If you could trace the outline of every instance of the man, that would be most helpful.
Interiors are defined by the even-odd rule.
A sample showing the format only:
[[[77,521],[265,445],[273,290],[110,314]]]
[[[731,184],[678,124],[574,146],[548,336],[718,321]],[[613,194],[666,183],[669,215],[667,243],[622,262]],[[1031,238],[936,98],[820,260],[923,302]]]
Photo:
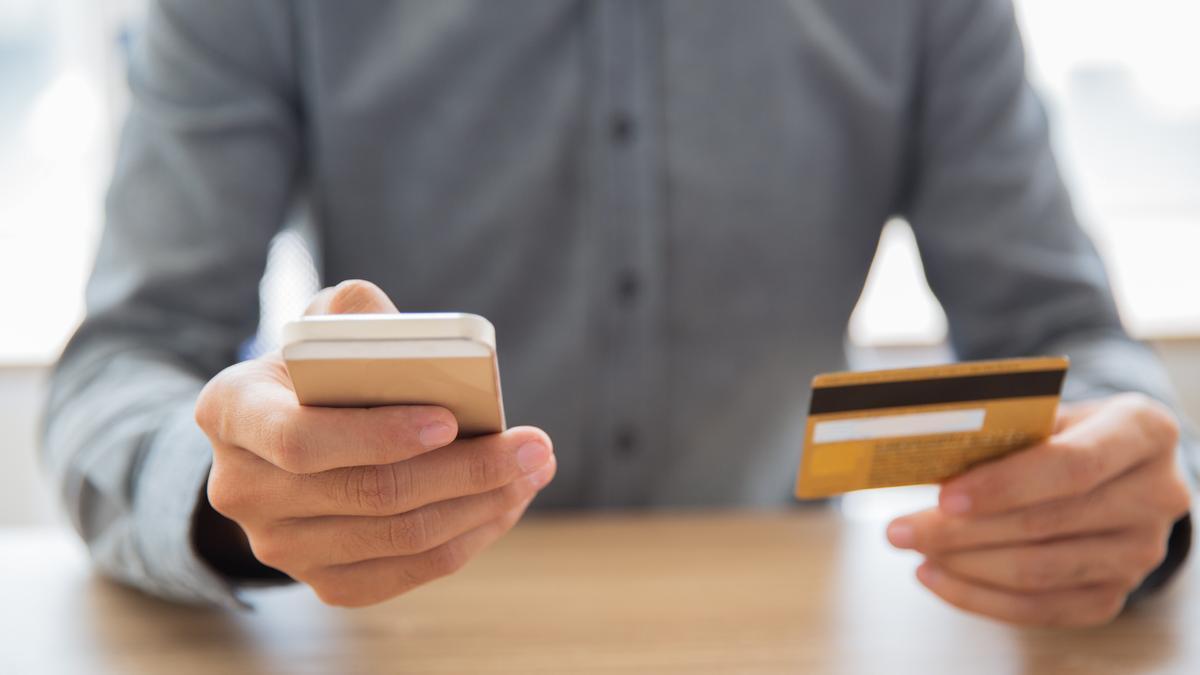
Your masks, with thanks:
[[[542,508],[788,504],[811,374],[844,366],[843,336],[885,220],[897,214],[910,220],[961,359],[1067,353],[1074,363],[1060,426],[1049,442],[964,474],[943,487],[938,508],[894,521],[890,541],[927,556],[917,575],[935,594],[969,611],[1019,623],[1082,625],[1110,620],[1133,592],[1157,587],[1188,550],[1188,491],[1178,464],[1178,425],[1160,402],[1170,397],[1160,365],[1122,331],[1101,265],[1076,223],[1048,146],[1045,119],[1024,78],[1022,52],[1010,5],[999,0],[862,2],[327,2],[222,0],[157,4],[131,59],[133,104],[119,154],[85,322],[66,350],[54,380],[45,450],[77,527],[105,572],[167,598],[232,604],[239,585],[287,574],[335,605],[376,603],[455,570],[514,525],[536,494]],[[472,440],[456,440],[455,420],[444,410],[420,405],[349,411],[299,407],[277,354],[232,365],[257,321],[257,288],[269,241],[298,197],[310,204],[325,279],[355,279],[319,294],[311,312],[472,311],[496,323],[509,419],[539,425]]]

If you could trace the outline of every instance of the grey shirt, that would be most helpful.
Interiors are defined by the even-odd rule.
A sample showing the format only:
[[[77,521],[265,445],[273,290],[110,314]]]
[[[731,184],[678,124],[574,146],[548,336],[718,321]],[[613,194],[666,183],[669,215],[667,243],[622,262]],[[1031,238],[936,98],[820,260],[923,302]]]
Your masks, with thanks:
[[[87,296],[88,314],[54,374],[44,453],[73,520],[105,572],[165,597],[231,603],[230,585],[199,560],[188,542],[212,451],[191,417],[195,395],[207,379],[233,362],[258,321],[258,285],[270,241],[295,203],[304,202],[318,236],[322,279],[366,278],[380,285],[403,311],[453,310],[480,313],[495,322],[509,423],[541,425],[554,438],[560,471],[537,507],[639,507],[788,504],[798,460],[811,375],[844,366],[843,336],[886,220],[901,215],[914,227],[930,284],[948,313],[952,346],[962,359],[1066,352],[1073,360],[1067,394],[1074,399],[1133,389],[1168,399],[1167,378],[1150,353],[1123,333],[1100,261],[1076,222],[1048,144],[1046,119],[1024,76],[1022,49],[1009,3],[996,0],[810,1],[646,0],[479,2],[213,0],[156,4],[131,56],[132,103],[107,204],[107,222]]]

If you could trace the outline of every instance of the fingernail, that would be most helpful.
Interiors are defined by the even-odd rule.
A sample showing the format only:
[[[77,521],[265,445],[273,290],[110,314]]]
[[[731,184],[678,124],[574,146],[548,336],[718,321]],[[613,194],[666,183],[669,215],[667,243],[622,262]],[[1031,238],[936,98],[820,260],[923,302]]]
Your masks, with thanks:
[[[421,429],[419,433],[419,440],[422,445],[429,449],[433,449],[441,447],[449,443],[454,440],[455,432],[451,426],[441,422],[437,422],[429,425]]]
[[[915,542],[915,532],[913,527],[909,524],[897,522],[893,522],[887,529],[887,538],[893,546],[906,549],[914,547]]]
[[[547,462],[542,467],[531,474],[526,479],[534,489],[540,489],[549,483],[554,473],[554,464]]]
[[[940,569],[931,563],[926,562],[917,567],[916,574],[918,579],[927,585],[937,584],[942,579],[942,573]]]
[[[940,506],[943,511],[949,514],[956,515],[961,515],[967,513],[971,507],[971,499],[967,495],[959,494],[952,494],[954,495],[944,496],[940,501]]]
[[[534,441],[523,444],[519,448],[516,455],[518,464],[522,471],[526,473],[530,473],[546,464],[550,456],[550,448],[545,444],[538,441]]]

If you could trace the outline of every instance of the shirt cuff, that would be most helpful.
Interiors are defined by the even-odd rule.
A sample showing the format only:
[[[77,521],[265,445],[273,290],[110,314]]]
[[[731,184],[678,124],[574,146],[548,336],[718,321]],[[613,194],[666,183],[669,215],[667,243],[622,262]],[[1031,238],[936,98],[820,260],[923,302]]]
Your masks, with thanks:
[[[138,585],[155,594],[174,601],[244,609],[250,607],[238,595],[233,583],[215,572],[198,554],[194,547],[192,534],[193,520],[211,466],[212,452],[210,443],[194,421],[192,407],[188,404],[171,415],[155,435],[136,477],[136,492],[134,502],[134,530],[140,557],[144,564],[145,578],[135,580]]]
[[[1129,596],[1128,602],[1133,603],[1158,591],[1168,583],[1182,567],[1189,554],[1193,536],[1193,527],[1190,512],[1175,522],[1167,542],[1167,552],[1163,560],[1155,570],[1151,572]],[[1184,436],[1177,452],[1177,458],[1194,500],[1197,494],[1197,476],[1195,471],[1198,451],[1200,448],[1193,431],[1185,422],[1183,430]]]

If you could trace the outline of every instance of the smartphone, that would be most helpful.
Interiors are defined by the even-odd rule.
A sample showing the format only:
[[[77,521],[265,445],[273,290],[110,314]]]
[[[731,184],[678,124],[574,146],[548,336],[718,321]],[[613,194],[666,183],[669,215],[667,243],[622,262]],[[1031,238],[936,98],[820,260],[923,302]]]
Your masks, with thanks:
[[[310,316],[284,325],[282,353],[299,400],[302,405],[341,407],[367,407],[410,404],[440,405],[450,410],[458,421],[460,437],[503,432],[505,424],[493,325],[482,316],[463,313],[405,313],[399,314],[357,314]]]

